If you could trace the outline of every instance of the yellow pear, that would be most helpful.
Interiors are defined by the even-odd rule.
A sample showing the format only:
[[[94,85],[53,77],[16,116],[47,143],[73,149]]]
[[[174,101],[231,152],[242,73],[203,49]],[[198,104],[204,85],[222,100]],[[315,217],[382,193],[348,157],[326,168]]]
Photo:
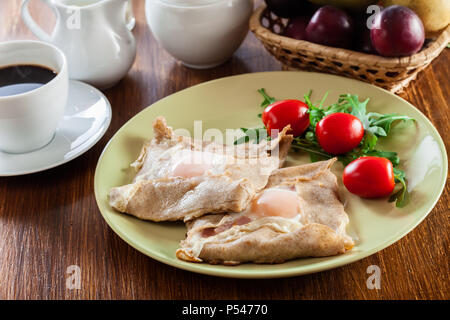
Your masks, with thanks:
[[[450,22],[450,0],[383,0],[382,2],[384,6],[396,5],[400,5],[408,7],[414,11],[421,19],[424,25],[426,33],[432,33],[440,30],[446,27]]]

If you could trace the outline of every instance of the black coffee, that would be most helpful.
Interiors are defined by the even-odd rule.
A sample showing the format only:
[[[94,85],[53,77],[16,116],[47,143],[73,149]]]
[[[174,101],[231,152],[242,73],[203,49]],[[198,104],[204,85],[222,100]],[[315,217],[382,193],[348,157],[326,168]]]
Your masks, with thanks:
[[[42,66],[30,65],[14,65],[16,66],[11,66],[0,68],[0,96],[9,96],[24,93],[39,88],[52,80],[57,75],[54,71]]]

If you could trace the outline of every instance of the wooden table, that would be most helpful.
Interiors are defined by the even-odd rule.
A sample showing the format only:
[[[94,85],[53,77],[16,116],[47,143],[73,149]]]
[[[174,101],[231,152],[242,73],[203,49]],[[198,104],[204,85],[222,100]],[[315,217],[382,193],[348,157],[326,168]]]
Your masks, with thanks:
[[[113,119],[110,127],[103,139],[87,153],[69,163],[48,171],[20,177],[0,178],[0,298],[5,299],[449,299],[449,188],[448,184],[440,200],[425,221],[400,241],[376,254],[352,264],[329,271],[294,278],[267,280],[243,280],[218,278],[191,273],[164,265],[140,253],[125,243],[107,226],[96,205],[93,189],[95,167],[101,152],[111,137],[127,120],[152,103],[177,91],[205,81],[235,74],[282,69],[280,64],[266,52],[260,43],[250,34],[232,60],[212,70],[198,71],[184,68],[159,46],[147,27],[144,16],[144,1],[134,1],[137,23],[134,33],[137,39],[138,53],[136,61],[128,76],[115,87],[105,92],[113,107]],[[419,108],[436,125],[449,150],[450,50],[445,50],[401,96]],[[0,40],[34,39],[20,18],[20,0],[0,1]],[[366,285],[367,267],[375,264],[381,268],[381,290],[369,290]],[[79,265],[81,272],[81,289],[66,289],[66,281],[69,276],[66,269],[72,265]],[[30,7],[35,17],[49,29],[51,12],[37,1]]]

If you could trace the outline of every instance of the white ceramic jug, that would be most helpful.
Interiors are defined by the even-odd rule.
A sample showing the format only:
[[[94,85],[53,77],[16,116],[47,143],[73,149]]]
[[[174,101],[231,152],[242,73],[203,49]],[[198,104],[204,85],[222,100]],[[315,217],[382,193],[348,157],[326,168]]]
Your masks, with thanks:
[[[54,12],[56,16],[56,22],[55,27],[51,35],[42,30],[31,17],[27,7],[30,0],[23,0],[21,15],[28,28],[40,39],[53,44],[60,48],[66,54],[69,66],[69,74],[70,78],[83,81],[102,89],[111,87],[127,74],[136,57],[136,43],[131,31],[134,21],[125,21],[128,0],[43,0]]]

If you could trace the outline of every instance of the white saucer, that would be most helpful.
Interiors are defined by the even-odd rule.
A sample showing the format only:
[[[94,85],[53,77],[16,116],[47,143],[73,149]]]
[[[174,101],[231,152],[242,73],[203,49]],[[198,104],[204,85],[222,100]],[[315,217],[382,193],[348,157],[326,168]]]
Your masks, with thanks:
[[[49,144],[42,148],[32,152],[20,154],[13,154],[5,153],[0,151],[0,176],[12,176],[28,174],[46,170],[68,162],[79,156],[96,144],[105,133],[110,124],[111,118],[111,107],[109,102],[105,96],[97,89],[85,83],[73,80],[70,80],[68,101],[64,115],[60,123],[53,139]]]

